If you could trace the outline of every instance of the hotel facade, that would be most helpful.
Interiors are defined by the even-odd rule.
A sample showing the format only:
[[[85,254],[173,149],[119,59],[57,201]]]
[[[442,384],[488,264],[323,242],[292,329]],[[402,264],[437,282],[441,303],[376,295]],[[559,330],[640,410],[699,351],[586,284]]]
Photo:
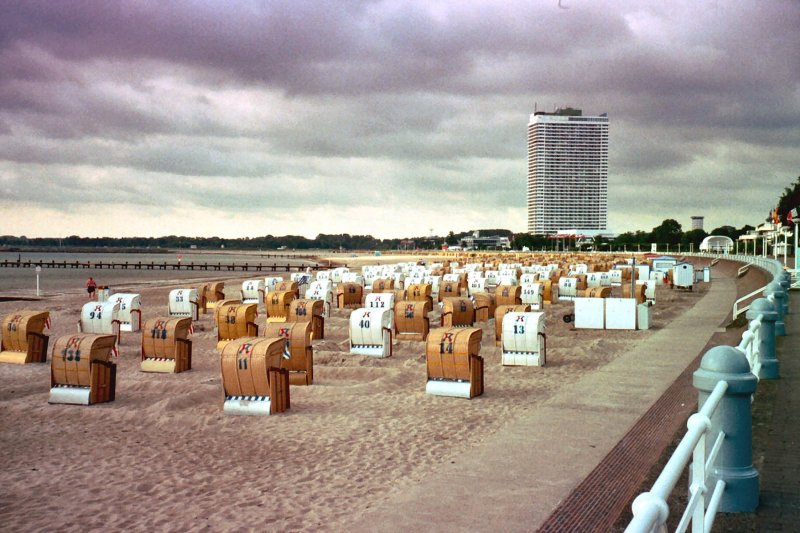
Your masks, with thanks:
[[[563,230],[575,230],[594,234],[607,230],[608,206],[608,117],[604,114],[597,116],[583,116],[581,110],[567,108],[551,113],[537,112],[530,116],[528,127],[528,173],[527,188],[528,232],[532,234],[556,234]]]

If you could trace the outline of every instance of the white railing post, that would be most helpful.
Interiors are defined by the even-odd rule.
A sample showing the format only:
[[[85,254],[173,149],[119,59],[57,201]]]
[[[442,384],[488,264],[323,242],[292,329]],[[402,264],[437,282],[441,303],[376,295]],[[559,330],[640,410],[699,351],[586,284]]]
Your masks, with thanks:
[[[704,499],[707,488],[706,481],[707,477],[706,470],[706,460],[705,438],[700,438],[695,447],[692,460],[690,490],[691,498]],[[694,506],[694,512],[690,514],[688,513],[683,516],[687,521],[691,516],[693,533],[704,533],[702,529],[704,521],[705,506],[699,501],[696,503],[692,502]],[[695,422],[692,420],[699,415],[696,414],[689,418],[689,428],[694,423],[702,424],[704,433],[710,428],[710,420],[705,416]],[[678,530],[686,531],[685,524],[682,523]]]

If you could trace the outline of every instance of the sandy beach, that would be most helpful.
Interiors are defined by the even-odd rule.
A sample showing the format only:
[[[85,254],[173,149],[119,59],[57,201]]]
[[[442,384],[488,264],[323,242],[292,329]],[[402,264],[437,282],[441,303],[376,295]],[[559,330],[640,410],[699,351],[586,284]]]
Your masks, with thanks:
[[[658,286],[650,331],[578,331],[561,319],[574,308],[570,301],[546,306],[547,360],[546,367],[502,367],[499,348],[495,347],[493,321],[476,324],[484,330],[481,353],[485,361],[486,394],[471,401],[425,395],[425,350],[423,342],[396,342],[393,356],[382,360],[348,353],[348,310],[334,309],[325,326],[325,339],[314,341],[314,385],[291,387],[291,410],[271,417],[235,417],[222,415],[223,394],[212,314],[202,315],[193,335],[193,369],[179,374],[150,374],[139,372],[141,333],[122,333],[115,402],[86,407],[48,404],[50,364],[0,365],[0,522],[7,531],[52,529],[78,531],[93,529],[340,531],[392,495],[410,488],[439,466],[455,460],[542,403],[561,388],[607,364],[703,299],[707,286],[699,283],[692,292]],[[64,285],[40,302],[0,301],[0,316],[23,308],[49,308],[52,318],[51,345],[58,336],[76,332],[80,308],[86,300],[84,290]],[[144,319],[166,315],[168,291],[199,282],[165,278],[115,286],[117,292],[131,291],[141,293]],[[242,280],[258,277],[248,273],[224,276],[226,297],[238,298]],[[400,255],[377,258],[334,258],[354,267],[362,261],[399,262]],[[735,277],[735,268],[723,261],[714,270],[715,276]],[[430,326],[439,325],[439,309],[434,305]],[[257,322],[264,327],[263,307]]]

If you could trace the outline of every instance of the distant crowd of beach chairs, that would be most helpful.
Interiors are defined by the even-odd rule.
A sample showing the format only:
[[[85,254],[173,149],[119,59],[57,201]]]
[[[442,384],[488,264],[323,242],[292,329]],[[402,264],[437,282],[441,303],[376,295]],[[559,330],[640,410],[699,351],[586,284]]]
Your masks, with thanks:
[[[192,369],[192,325],[210,315],[216,328],[224,413],[268,416],[290,409],[290,387],[313,385],[313,342],[325,338],[325,321],[335,309],[349,312],[349,353],[380,358],[391,357],[396,341],[424,342],[427,374],[426,393],[471,399],[484,393],[484,361],[480,354],[483,329],[475,325],[494,320],[495,345],[502,348],[501,364],[512,366],[545,366],[546,360],[545,308],[564,299],[575,301],[575,313],[563,316],[565,321],[574,320],[576,328],[647,329],[657,286],[667,285],[691,290],[699,279],[690,263],[669,257],[634,259],[630,256],[530,255],[510,263],[505,256],[472,256],[468,258],[366,265],[358,273],[345,267],[292,273],[285,280],[281,275],[243,281],[237,299],[226,298],[223,281],[170,290],[165,315],[143,320],[140,294],[100,291],[99,300],[83,305],[75,333],[56,338],[51,351],[50,403],[87,405],[115,400],[118,347],[123,332],[141,335],[141,372],[179,373]],[[21,364],[47,362],[49,311],[25,310],[9,314],[3,321],[0,362]],[[439,312],[439,327],[430,328],[434,305]],[[259,308],[265,311],[266,321],[258,324]],[[704,281],[711,281],[706,268]]]

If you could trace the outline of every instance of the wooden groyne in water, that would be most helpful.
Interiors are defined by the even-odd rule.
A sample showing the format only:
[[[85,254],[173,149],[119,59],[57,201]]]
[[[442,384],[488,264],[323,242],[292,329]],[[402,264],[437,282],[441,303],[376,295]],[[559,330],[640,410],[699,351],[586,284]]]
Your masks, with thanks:
[[[144,262],[140,261],[136,262],[126,261],[122,262],[104,261],[59,261],[53,260],[47,261],[41,260],[37,261],[31,260],[2,260],[0,264],[0,268],[33,268],[37,267],[59,269],[95,269],[170,270],[227,271],[284,272],[303,271],[310,267],[314,270],[329,268],[329,266],[313,262],[305,261],[301,264],[279,264],[275,263],[269,264],[257,263],[253,264],[248,262],[240,263],[180,262],[182,261]]]

